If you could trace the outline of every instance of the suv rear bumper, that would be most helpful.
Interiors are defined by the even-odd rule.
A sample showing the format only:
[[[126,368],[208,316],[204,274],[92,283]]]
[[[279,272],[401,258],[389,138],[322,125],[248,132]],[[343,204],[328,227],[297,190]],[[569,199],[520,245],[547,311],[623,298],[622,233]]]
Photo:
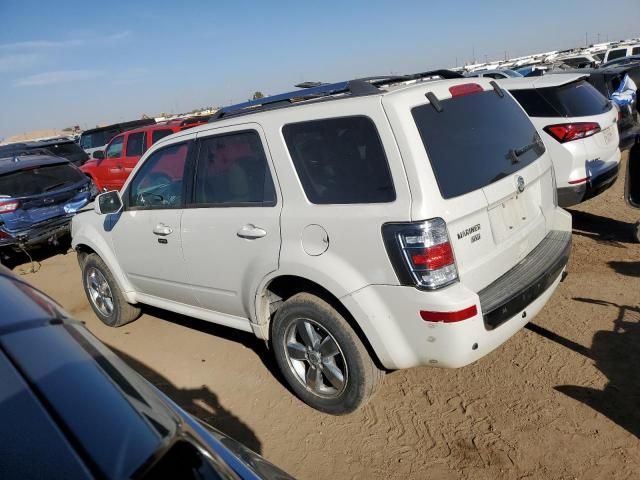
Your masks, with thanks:
[[[49,240],[58,238],[70,233],[70,225],[73,215],[67,215],[37,224],[29,228],[18,231],[5,231],[11,238],[0,238],[0,247],[8,247],[20,245],[22,248],[26,248],[49,241]]]
[[[618,176],[620,165],[619,163],[609,169],[590,178],[584,183],[579,185],[568,187],[557,188],[558,202],[559,207],[568,207],[573,206],[596,196],[608,189],[614,184]]]
[[[459,283],[435,292],[424,292],[412,287],[400,286],[369,286],[341,299],[345,306],[354,316],[363,330],[384,367],[391,369],[408,368],[420,365],[428,365],[453,368],[461,367],[476,361],[501,345],[532,320],[548,301],[558,285],[567,262],[571,246],[571,233],[567,231],[552,231],[533,251],[512,269],[478,294]],[[437,311],[460,311],[475,305],[479,313],[470,319],[453,323],[425,322],[420,317],[420,310]]]

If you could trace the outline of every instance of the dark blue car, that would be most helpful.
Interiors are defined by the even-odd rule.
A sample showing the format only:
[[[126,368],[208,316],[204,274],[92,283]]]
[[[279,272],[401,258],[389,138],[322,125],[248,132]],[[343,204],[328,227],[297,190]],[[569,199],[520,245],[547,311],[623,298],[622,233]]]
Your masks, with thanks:
[[[193,418],[143,378],[90,333],[81,323],[73,320],[51,299],[0,265],[0,480],[53,478],[66,479],[178,479],[219,480],[224,479],[263,480],[292,480],[290,476],[241,444],[212,427]]]
[[[64,158],[50,155],[31,154],[22,154],[0,159],[0,250],[20,250],[44,243],[54,243],[69,233],[70,220],[75,213],[89,203],[96,192],[90,180],[74,165]]]

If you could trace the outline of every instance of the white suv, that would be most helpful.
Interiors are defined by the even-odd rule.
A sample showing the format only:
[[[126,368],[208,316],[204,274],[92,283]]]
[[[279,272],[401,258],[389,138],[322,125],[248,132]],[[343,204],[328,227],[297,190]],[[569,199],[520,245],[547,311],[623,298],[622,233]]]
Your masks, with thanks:
[[[148,150],[121,191],[99,195],[94,211],[79,214],[73,221],[73,245],[78,253],[86,293],[97,316],[107,325],[120,326],[136,318],[142,303],[250,332],[267,342],[292,390],[309,405],[334,415],[353,411],[371,396],[382,378],[382,370],[426,365],[459,368],[482,357],[510,338],[539,312],[560,282],[571,246],[571,217],[555,204],[551,160],[525,112],[510,95],[490,80],[461,78],[451,72],[437,72],[448,79],[429,79],[428,73],[391,79],[361,80],[321,86],[224,109],[212,123],[164,138]]]
[[[510,91],[528,113],[542,138],[553,161],[557,186],[558,202],[561,207],[570,207],[595,196],[612,186],[617,179],[621,155],[619,147],[619,135],[617,126],[618,110],[599,92],[585,80],[588,75],[571,73],[560,73],[536,77],[499,80],[500,85]]]

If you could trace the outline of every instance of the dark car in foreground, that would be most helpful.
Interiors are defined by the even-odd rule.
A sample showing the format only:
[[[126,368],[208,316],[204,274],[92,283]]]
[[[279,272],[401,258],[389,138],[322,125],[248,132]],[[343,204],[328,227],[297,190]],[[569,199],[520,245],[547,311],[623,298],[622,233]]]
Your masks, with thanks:
[[[0,422],[0,479],[56,478],[73,479],[105,478],[174,479],[287,479],[291,477],[242,445],[209,426],[194,419],[134,371],[97,339],[79,322],[73,320],[52,300],[0,266]]]
[[[84,164],[90,158],[85,151],[76,143],[71,138],[64,137],[50,139],[17,143],[0,146],[0,158],[14,156],[26,153],[39,153],[57,156],[65,158],[78,167]]]
[[[91,181],[79,169],[64,158],[48,155],[36,154],[0,158],[0,254],[9,250],[23,250],[42,243],[56,243],[63,237],[68,236],[71,219],[76,212],[87,205],[97,192]]]

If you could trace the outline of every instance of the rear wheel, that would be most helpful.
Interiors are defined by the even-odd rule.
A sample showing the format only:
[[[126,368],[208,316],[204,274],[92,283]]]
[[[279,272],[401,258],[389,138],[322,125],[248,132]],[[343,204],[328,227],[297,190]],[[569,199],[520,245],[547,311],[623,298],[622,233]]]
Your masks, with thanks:
[[[124,325],[138,318],[141,309],[128,303],[110,271],[101,258],[95,254],[89,254],[82,262],[83,285],[89,302],[97,317],[108,326],[117,327]]]
[[[366,403],[375,392],[384,375],[374,364],[362,342],[343,316],[324,300],[307,293],[300,293],[287,300],[276,313],[272,331],[272,344],[277,362],[281,371],[294,392],[306,403],[314,408],[327,413],[338,415],[350,413]]]

